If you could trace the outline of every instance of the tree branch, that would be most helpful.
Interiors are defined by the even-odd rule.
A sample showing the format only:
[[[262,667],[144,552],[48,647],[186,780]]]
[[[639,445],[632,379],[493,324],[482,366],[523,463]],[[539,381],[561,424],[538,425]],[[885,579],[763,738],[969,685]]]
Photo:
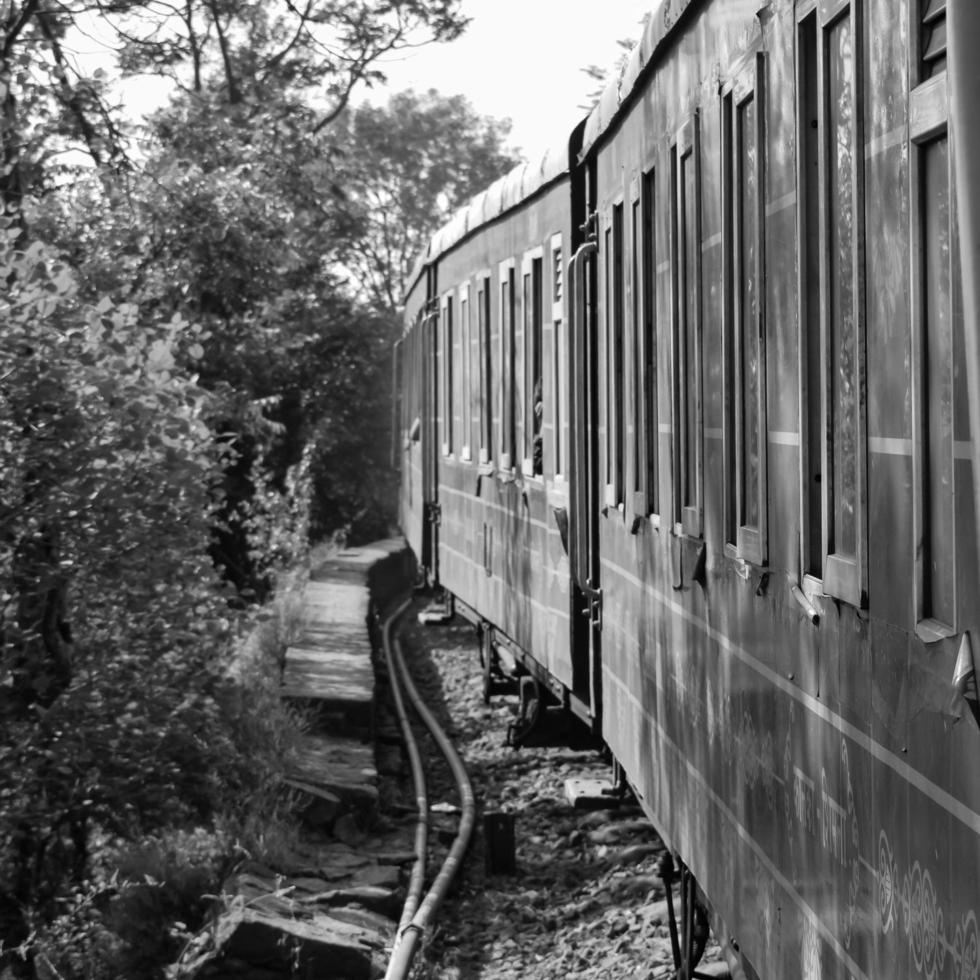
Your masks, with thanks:
[[[228,86],[229,103],[233,105],[241,103],[242,97],[234,71],[228,41],[213,0],[207,0],[206,5],[210,12],[217,33]]]
[[[41,0],[29,0],[24,5],[19,16],[14,20],[13,13],[13,8],[11,8],[11,16],[8,20],[5,32],[3,51],[3,60],[6,61],[17,39],[33,15],[37,12]]]
[[[185,0],[185,12],[183,18],[188,30],[188,42],[191,50],[193,69],[193,90],[196,94],[202,91],[201,67],[201,53],[193,23],[193,0]]]
[[[293,3],[287,3],[288,8],[300,18],[295,34],[283,49],[269,59],[261,75],[261,81],[265,80],[269,73],[283,61],[285,57],[296,45],[306,29],[306,25],[312,11],[314,0],[308,0],[306,10],[300,13]]]
[[[55,59],[57,76],[64,103],[76,119],[89,152],[96,164],[101,166],[103,160],[98,144],[98,137],[94,127],[86,115],[77,92],[69,82],[67,73],[68,67],[60,43],[53,30],[47,12],[37,9],[36,19]]]

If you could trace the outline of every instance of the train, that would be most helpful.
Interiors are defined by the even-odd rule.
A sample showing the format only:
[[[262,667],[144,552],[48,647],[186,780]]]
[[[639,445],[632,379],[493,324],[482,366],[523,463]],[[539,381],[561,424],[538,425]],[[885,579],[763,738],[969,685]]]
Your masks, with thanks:
[[[404,331],[395,348],[395,442],[401,527],[425,574],[480,631],[486,696],[518,674],[515,743],[586,737],[598,741],[670,849],[693,897],[681,904],[683,935],[695,932],[695,908],[704,909],[737,977],[974,980],[980,977],[980,743],[976,691],[980,439],[977,307],[980,150],[980,18],[973,0],[660,0],[625,65],[561,146],[490,185],[432,236],[407,286]],[[677,976],[697,975],[683,948]]]

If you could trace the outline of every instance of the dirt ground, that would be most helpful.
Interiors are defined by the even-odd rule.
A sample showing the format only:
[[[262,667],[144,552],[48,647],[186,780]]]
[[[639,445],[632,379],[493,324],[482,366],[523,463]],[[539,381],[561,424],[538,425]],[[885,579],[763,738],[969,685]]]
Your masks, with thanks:
[[[402,644],[422,692],[460,749],[471,777],[478,803],[477,835],[469,853],[462,877],[442,909],[413,976],[419,980],[501,980],[505,978],[605,980],[610,977],[661,980],[674,974],[664,889],[655,869],[664,847],[655,831],[635,805],[592,811],[574,810],[565,797],[565,780],[572,776],[610,780],[611,768],[598,753],[553,749],[514,749],[505,744],[507,726],[514,719],[516,698],[495,697],[490,707],[483,703],[478,647],[473,629],[458,618],[446,626],[420,626],[414,617],[407,621]],[[515,815],[516,873],[487,875],[481,814],[496,810]],[[430,803],[457,803],[449,778],[442,779],[433,755],[429,791]],[[712,941],[698,970],[716,976],[729,976]],[[444,839],[451,838],[457,819],[451,812],[437,819]]]

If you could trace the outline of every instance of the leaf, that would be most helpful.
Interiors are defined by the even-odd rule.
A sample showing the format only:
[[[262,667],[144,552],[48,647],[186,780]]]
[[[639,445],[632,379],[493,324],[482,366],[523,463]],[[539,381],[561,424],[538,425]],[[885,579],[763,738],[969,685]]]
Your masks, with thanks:
[[[150,347],[147,359],[147,368],[152,372],[162,372],[171,370],[175,366],[175,361],[169,345],[165,340],[156,340]]]

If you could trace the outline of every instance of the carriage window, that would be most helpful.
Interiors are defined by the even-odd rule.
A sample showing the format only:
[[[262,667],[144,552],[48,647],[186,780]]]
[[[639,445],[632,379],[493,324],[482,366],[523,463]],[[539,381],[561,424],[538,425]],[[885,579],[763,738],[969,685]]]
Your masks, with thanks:
[[[510,470],[515,466],[516,452],[516,403],[515,366],[516,350],[515,327],[515,271],[512,261],[501,266],[500,272],[501,330],[500,334],[501,368],[501,469]]]
[[[543,262],[538,255],[525,262],[523,277],[523,315],[525,352],[524,371],[525,423],[524,472],[529,475],[541,475],[543,471],[543,423],[544,419],[542,278]]]
[[[855,241],[854,160],[853,122],[852,43],[850,18],[844,15],[827,32],[827,68],[828,110],[827,115],[828,179],[830,322],[830,431],[833,445],[831,525],[829,529],[828,552],[852,558],[857,554],[858,518],[858,429],[859,357],[857,329],[857,300],[853,270]]]
[[[675,522],[684,534],[697,537],[701,535],[701,489],[700,466],[701,436],[699,423],[701,374],[700,365],[700,273],[699,152],[697,122],[695,118],[683,128],[677,143],[671,148],[672,207],[673,379],[674,506]]]
[[[611,498],[612,468],[612,410],[611,363],[612,309],[611,290],[612,268],[612,226],[604,228],[602,258],[603,264],[602,273],[605,292],[604,314],[605,374],[604,378],[605,402],[605,412],[604,423],[606,462],[606,487],[603,501],[606,506],[613,505],[615,501]]]
[[[947,39],[946,16],[947,0],[919,0],[921,13],[920,30],[920,43],[921,74],[924,79],[937,75],[946,69],[947,57]]]
[[[737,81],[723,101],[725,174],[726,286],[725,317],[725,380],[727,390],[725,428],[727,541],[734,545],[737,556],[761,565],[766,559],[766,497],[765,341],[761,294],[764,222],[762,208],[762,117],[758,81],[762,66],[755,62]]]
[[[820,149],[819,126],[817,42],[818,31],[816,13],[811,13],[801,24],[799,30],[799,124],[801,201],[800,206],[800,266],[803,282],[799,291],[801,302],[800,320],[804,334],[801,340],[803,395],[801,407],[801,457],[803,472],[803,492],[804,524],[802,565],[806,574],[822,580],[824,548],[822,495],[823,441],[823,397],[821,379],[821,349],[820,234],[819,219],[820,197],[819,166]]]
[[[953,332],[950,271],[950,203],[948,139],[944,136],[920,148],[922,266],[921,273],[924,344],[923,439],[924,498],[923,617],[935,619],[951,626],[955,625],[953,434],[954,430],[953,359]]]
[[[459,332],[461,389],[460,400],[462,416],[461,421],[461,458],[468,461],[471,459],[472,434],[472,330],[470,319],[469,285],[466,284],[460,288],[458,296],[459,308]]]
[[[624,388],[624,309],[623,204],[618,204],[612,208],[612,224],[606,235],[607,255],[606,259],[607,389],[607,505],[616,507],[623,503]]]
[[[442,420],[442,451],[445,456],[453,452],[453,420],[454,404],[453,393],[454,357],[453,302],[451,295],[443,299],[442,316],[442,378],[443,382],[440,412]]]
[[[803,94],[799,108],[804,112],[818,98],[816,115],[817,187],[812,187],[813,171],[808,160],[803,163],[806,204],[814,194],[827,219],[818,227],[818,254],[825,257],[819,271],[820,361],[826,368],[819,385],[821,412],[818,426],[808,419],[808,437],[813,455],[813,440],[822,436],[820,483],[822,511],[823,591],[853,604],[864,602],[864,454],[862,385],[864,369],[861,248],[862,154],[855,104],[858,65],[855,58],[857,9],[844,5],[809,25],[809,19],[802,24],[801,45],[813,44],[813,49],[803,51],[800,61],[804,84],[813,86],[817,92]],[[814,380],[808,355],[807,389],[812,391]],[[808,255],[801,265],[805,275],[812,274]],[[807,141],[804,150],[811,153],[815,145]],[[808,332],[814,325],[808,314]]]
[[[480,379],[480,463],[488,463],[492,460],[493,410],[492,385],[493,378],[492,365],[490,276],[483,276],[477,290],[478,356]]]
[[[641,204],[639,199],[634,199],[631,208],[631,262],[630,266],[632,343],[630,372],[632,384],[632,438],[633,510],[635,515],[646,515],[645,497],[642,493],[643,481],[642,467],[643,463],[642,426],[643,346],[642,342],[640,273],[641,267]]]
[[[554,448],[554,471],[557,476],[565,473],[565,445],[563,428],[566,392],[567,355],[566,342],[563,327],[563,277],[561,235],[552,238],[552,281],[551,285],[552,309],[552,340],[554,379],[552,404],[553,410],[553,429],[552,444]]]
[[[914,348],[919,358],[914,377],[920,393],[914,400],[921,443],[918,464],[917,512],[921,529],[922,555],[917,598],[920,635],[932,638],[952,632],[957,626],[957,540],[963,530],[957,528],[957,496],[970,496],[957,486],[957,441],[970,438],[964,386],[957,384],[955,365],[964,359],[964,325],[960,298],[953,284],[959,279],[951,218],[951,189],[946,88],[924,57],[919,72],[923,83],[911,93],[912,170],[918,193],[913,197],[913,254],[918,256],[914,313],[919,342]],[[927,4],[923,24],[923,50],[928,50],[929,34],[945,16],[945,4]]]
[[[641,451],[643,475],[643,484],[637,488],[645,493],[647,513],[656,515],[660,513],[659,500],[659,416],[657,364],[658,360],[657,311],[657,261],[655,213],[656,204],[655,183],[655,171],[651,170],[643,175],[641,200],[642,210],[641,278],[642,310],[642,339],[641,428],[643,444]]]

